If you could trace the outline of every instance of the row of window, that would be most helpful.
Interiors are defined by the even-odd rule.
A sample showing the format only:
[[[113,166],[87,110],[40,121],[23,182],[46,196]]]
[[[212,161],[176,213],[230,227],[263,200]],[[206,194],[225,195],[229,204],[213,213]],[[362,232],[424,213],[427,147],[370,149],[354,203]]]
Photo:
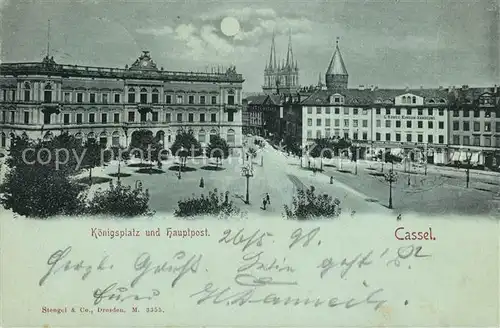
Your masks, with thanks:
[[[343,127],[350,127],[350,119],[343,119]],[[385,120],[385,128],[392,128],[392,120]],[[427,121],[427,129],[434,129],[434,121]],[[352,127],[359,127],[359,120],[354,119],[352,122]],[[401,120],[395,120],[395,128],[401,128]],[[340,124],[340,119],[334,119],[334,126],[339,128]],[[368,120],[362,120],[362,127],[367,129],[368,125]],[[444,129],[444,122],[439,120],[438,125],[438,129]],[[322,126],[323,119],[319,118],[316,121],[316,126]],[[324,119],[325,126],[331,126],[331,119]],[[424,128],[423,121],[417,121],[417,128]],[[412,128],[412,120],[408,120],[406,123],[406,128]],[[307,122],[308,126],[313,126],[313,119],[309,118]],[[381,120],[376,120],[376,127],[379,128],[381,127]]]
[[[479,122],[475,121],[477,122],[473,122],[473,131],[477,132],[481,131],[481,123],[485,124],[484,125],[484,132],[492,132],[492,126],[491,122]],[[470,123],[472,122],[465,121],[461,123],[464,125],[463,126],[462,131],[470,131]],[[458,121],[453,121],[453,131],[459,131],[460,129],[460,122]],[[495,122],[495,130],[496,132],[500,132],[500,122]]]
[[[382,140],[382,133],[375,133],[375,141],[400,142],[402,141],[402,133],[394,133],[394,138],[392,137],[393,133],[385,133],[385,140]],[[340,136],[340,131],[336,130],[333,136],[330,129],[325,129],[325,133],[323,137],[322,130],[317,130],[315,138],[320,138],[324,137],[328,138],[334,136]],[[362,132],[361,139],[359,138],[359,134],[357,132],[353,132],[352,140],[362,140],[367,141],[368,139],[368,132]],[[406,142],[415,142],[411,133],[406,133]],[[424,138],[424,134],[417,134],[416,142],[423,143]],[[427,135],[427,143],[435,143],[434,135]],[[439,135],[437,140],[439,144],[444,144],[444,135]],[[307,134],[307,138],[312,138],[312,131],[308,129]],[[344,138],[349,138],[349,132],[344,132]]]
[[[108,113],[101,113],[99,117],[96,113],[87,113],[85,116],[87,119],[85,123],[99,123],[104,124],[111,123],[108,119]],[[67,113],[63,113],[63,124],[70,124],[74,123],[79,124],[84,124],[84,114],[79,112],[75,115],[73,120],[71,120],[71,114]],[[189,122],[195,122],[195,113],[188,113],[186,122],[185,113],[176,113],[176,123]],[[217,113],[211,113],[209,116],[204,113],[199,113],[197,122],[210,122],[214,123],[217,122]],[[50,114],[44,114],[44,124],[56,124],[53,119],[54,115]],[[152,122],[159,122],[159,112],[152,112],[150,118]],[[129,122],[135,122],[136,118],[136,112],[130,111],[127,118]],[[23,120],[24,124],[30,124],[30,112],[24,112]],[[113,123],[120,123],[120,113],[113,113],[112,120]],[[165,113],[165,122],[168,123],[172,122],[172,113]],[[145,123],[148,119],[147,113],[140,113],[140,121]],[[228,112],[228,122],[234,122],[234,112]],[[1,122],[6,123],[8,120],[8,114],[4,110]],[[15,112],[10,112],[10,123],[15,123]],[[96,121],[98,116],[101,121]]]
[[[496,117],[500,118],[500,109],[499,109],[495,111],[491,110],[486,110],[482,111],[478,110],[471,110],[453,111],[453,117],[465,117],[463,118],[471,117],[471,112],[473,112],[473,114],[472,114],[474,118],[478,118],[481,117],[481,112],[484,112],[484,117],[489,119],[494,111],[496,113]]]
[[[331,107],[316,107],[316,114],[331,114]],[[368,110],[359,108],[352,108],[353,112],[353,115],[358,115],[360,111],[364,115],[368,115]],[[347,107],[344,107],[343,110],[344,115],[350,115],[351,108]],[[434,109],[429,107],[426,111],[426,115],[434,115]],[[375,108],[376,115],[382,115],[382,108]],[[400,108],[395,108],[395,115],[401,115],[402,109]],[[424,109],[419,108],[417,111],[417,115],[424,115]],[[391,108],[385,108],[385,115],[391,115]],[[412,115],[412,108],[406,108],[406,115]],[[307,107],[307,113],[312,115],[313,111],[313,107]],[[334,114],[340,114],[340,108],[335,106],[334,110]],[[441,117],[444,115],[444,109],[436,109]]]
[[[472,136],[474,137],[467,136],[453,135],[452,138],[452,144],[454,145],[473,146],[480,146],[491,147],[493,146],[500,147],[500,136],[497,136],[493,139],[495,142],[494,146],[492,143],[492,138],[489,136],[484,136],[483,139],[483,143],[481,146],[481,137],[479,136]],[[472,140],[472,145],[471,143]]]

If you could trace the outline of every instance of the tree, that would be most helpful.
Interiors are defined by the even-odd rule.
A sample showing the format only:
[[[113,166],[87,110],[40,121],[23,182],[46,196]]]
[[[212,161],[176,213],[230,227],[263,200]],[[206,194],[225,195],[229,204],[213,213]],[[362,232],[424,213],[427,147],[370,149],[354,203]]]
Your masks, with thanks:
[[[95,215],[108,215],[122,217],[130,217],[142,215],[149,215],[153,213],[149,208],[149,200],[150,198],[148,190],[142,190],[142,188],[137,188],[133,189],[129,186],[124,186],[118,181],[115,185],[111,180],[109,189],[105,190],[97,190],[92,199],[86,202],[85,211],[86,214]]]
[[[227,143],[224,139],[217,135],[212,137],[207,148],[207,153],[209,158],[215,158],[216,160],[216,164],[217,168],[219,166],[219,162],[222,163],[222,158],[226,159],[229,155],[229,147]]]
[[[193,193],[193,197],[185,200],[180,200],[178,203],[178,209],[175,210],[174,215],[180,217],[209,216],[215,216],[221,218],[226,218],[230,216],[234,216],[240,214],[240,210],[234,206],[233,202],[228,200],[228,192],[219,194],[216,188],[215,190],[209,192],[208,196],[203,195],[196,197]]]
[[[188,132],[182,132],[177,134],[176,138],[170,149],[174,156],[179,156],[181,160],[181,166],[186,166],[187,157],[191,154],[193,156],[197,156],[201,155],[201,146],[192,133]]]
[[[294,135],[291,135],[287,134],[284,139],[284,142],[283,142],[286,149],[286,150],[295,155],[299,155],[300,157],[301,151],[300,143],[298,140]]]
[[[89,185],[93,184],[92,183],[92,168],[100,166],[101,156],[101,150],[104,148],[98,144],[94,138],[89,138],[84,146],[85,154],[84,152],[83,163],[85,168],[89,169]]]
[[[287,219],[291,219],[306,220],[320,218],[334,218],[339,216],[341,212],[340,203],[339,199],[334,199],[330,196],[326,194],[320,195],[315,195],[315,189],[312,185],[308,190],[299,190],[296,196],[293,197],[292,206],[284,205],[285,214],[284,214]]]
[[[132,135],[132,139],[130,145],[130,149],[136,149],[140,151],[138,156],[142,162],[144,159],[148,159],[150,149],[152,148],[155,143],[153,133],[149,130],[142,129],[142,130],[135,131]],[[135,155],[137,158],[137,153]]]

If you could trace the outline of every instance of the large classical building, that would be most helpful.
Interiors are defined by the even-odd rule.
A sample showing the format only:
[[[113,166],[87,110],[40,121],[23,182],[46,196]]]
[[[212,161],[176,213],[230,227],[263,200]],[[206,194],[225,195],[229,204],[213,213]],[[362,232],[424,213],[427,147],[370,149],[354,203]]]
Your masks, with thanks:
[[[193,133],[202,145],[206,145],[212,136],[219,135],[225,139],[232,148],[242,147],[242,88],[243,78],[233,66],[223,73],[211,73],[168,71],[157,67],[147,50],[129,67],[122,68],[93,67],[59,64],[47,56],[42,62],[28,63],[1,63],[0,71],[0,148],[8,147],[13,136],[27,135],[32,138],[48,138],[65,130],[83,141],[93,137],[106,146],[128,146],[134,132],[143,129],[151,130],[166,147],[174,141],[176,134],[183,130]]]

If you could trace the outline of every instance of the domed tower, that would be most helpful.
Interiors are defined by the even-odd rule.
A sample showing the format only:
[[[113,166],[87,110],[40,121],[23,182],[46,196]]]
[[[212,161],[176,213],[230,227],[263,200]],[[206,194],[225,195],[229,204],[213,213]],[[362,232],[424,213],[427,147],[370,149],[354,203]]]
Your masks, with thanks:
[[[338,38],[337,38],[335,51],[330,62],[328,69],[325,75],[325,79],[326,85],[328,89],[347,89],[348,85],[348,73],[345,66],[339,47],[338,43]]]

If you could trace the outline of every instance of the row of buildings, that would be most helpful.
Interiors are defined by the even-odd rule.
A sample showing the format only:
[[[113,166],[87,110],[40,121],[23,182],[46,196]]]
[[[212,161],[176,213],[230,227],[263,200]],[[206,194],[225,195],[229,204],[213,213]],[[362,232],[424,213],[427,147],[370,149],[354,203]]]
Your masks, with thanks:
[[[212,136],[218,135],[226,139],[230,146],[235,149],[242,147],[242,90],[243,78],[233,66],[221,73],[182,72],[168,71],[158,67],[147,50],[132,65],[122,68],[96,67],[58,64],[48,55],[42,62],[24,63],[1,63],[0,68],[0,148],[8,148],[13,137],[24,135],[34,139],[47,138],[65,131],[84,141],[92,137],[105,146],[128,146],[136,131],[144,129],[149,130],[166,146],[174,141],[176,134],[182,131],[193,133],[202,145],[206,145]]]
[[[253,133],[272,136],[281,141],[287,136],[295,137],[302,145],[314,144],[314,140],[320,138],[345,138],[358,145],[363,156],[373,156],[381,151],[403,156],[416,148],[427,154],[427,160],[432,163],[448,163],[453,160],[463,162],[470,159],[472,163],[495,166],[500,164],[500,91],[497,85],[475,89],[467,86],[428,89],[424,88],[385,89],[374,86],[351,88],[347,85],[349,76],[337,41],[334,53],[325,74],[325,85],[321,81],[321,76],[316,86],[304,88],[298,87],[299,77],[298,66],[295,61],[296,71],[278,69],[272,70],[275,49],[273,40],[270,59],[264,72],[263,94],[246,97],[243,101],[244,108],[243,117],[244,133]],[[298,85],[284,84],[280,81],[292,81]],[[291,54],[291,41],[287,53]],[[273,88],[272,81],[278,81]]]

